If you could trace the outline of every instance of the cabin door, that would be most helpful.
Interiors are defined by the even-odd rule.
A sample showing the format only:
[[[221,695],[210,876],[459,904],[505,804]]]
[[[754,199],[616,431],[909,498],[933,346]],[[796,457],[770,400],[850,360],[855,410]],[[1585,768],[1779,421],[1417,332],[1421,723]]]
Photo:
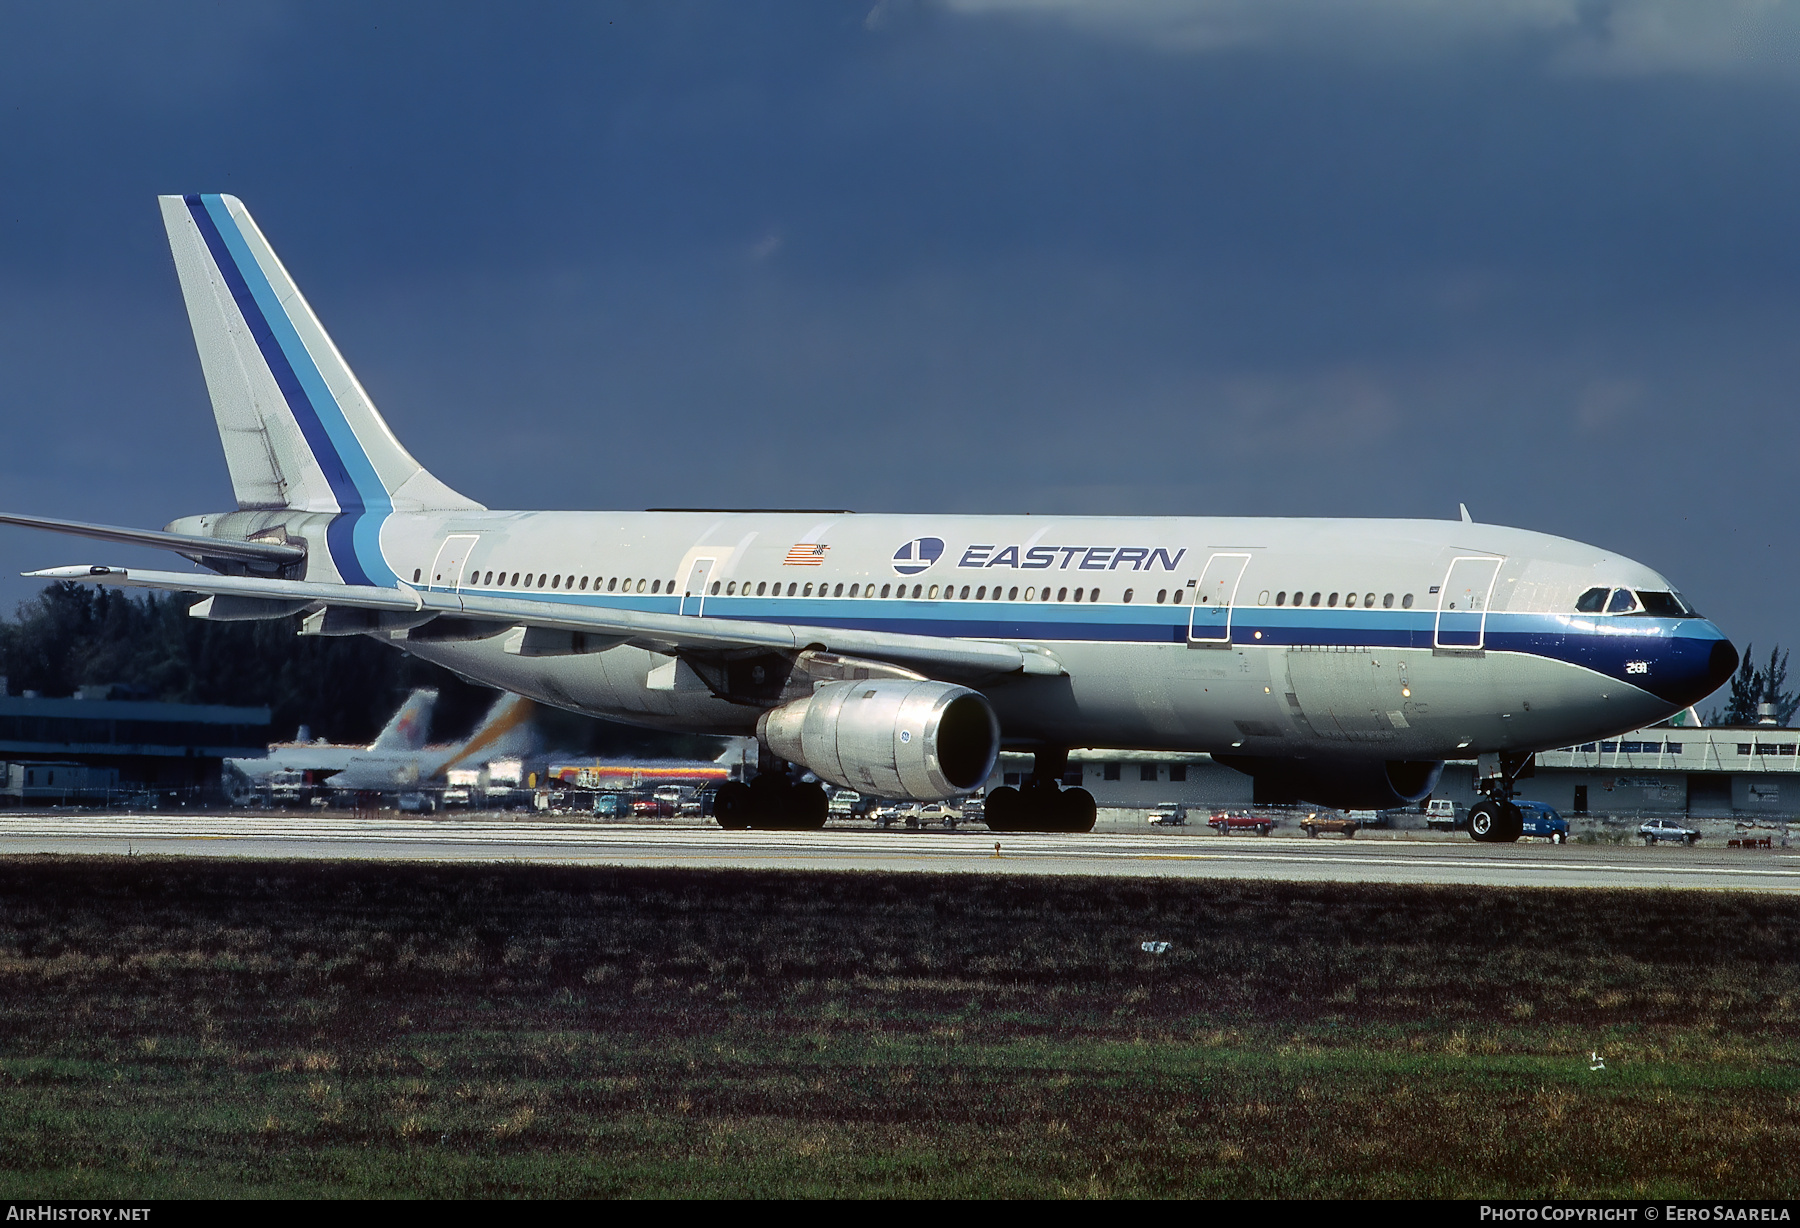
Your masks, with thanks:
[[[1434,638],[1434,648],[1480,650],[1485,645],[1485,623],[1502,558],[1490,556],[1466,556],[1454,558],[1440,591]]]
[[[464,571],[478,537],[474,534],[457,534],[448,536],[438,553],[424,587],[434,591],[453,591],[461,588]]]
[[[1215,553],[1210,558],[1199,580],[1190,609],[1189,643],[1194,644],[1229,644],[1231,640],[1231,616],[1240,583],[1251,556],[1247,553]]]
[[[710,557],[693,559],[687,582],[683,588],[679,613],[686,615],[701,616],[707,589],[716,560]]]

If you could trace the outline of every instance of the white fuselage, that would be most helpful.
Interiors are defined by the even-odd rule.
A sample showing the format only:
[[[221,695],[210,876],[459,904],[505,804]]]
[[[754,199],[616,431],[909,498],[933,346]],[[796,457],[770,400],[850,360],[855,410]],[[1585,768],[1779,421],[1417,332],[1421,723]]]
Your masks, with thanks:
[[[460,512],[388,514],[353,567],[437,593],[519,597],[550,603],[1012,643],[1048,653],[1062,672],[1003,676],[979,684],[999,715],[1006,744],[1192,750],[1248,755],[1422,760],[1557,747],[1663,720],[1716,687],[1722,635],[1707,619],[1577,613],[1577,598],[1598,586],[1667,593],[1671,586],[1649,568],[1607,551],[1535,532],[1465,522],[1246,518],[1104,518],[733,512]],[[571,710],[660,728],[747,735],[761,710],[694,685],[652,686],[652,673],[672,658],[628,643],[589,653],[534,658],[508,651],[507,637],[448,643],[405,641],[407,649],[468,676]],[[211,532],[244,536],[278,523],[310,544],[309,578],[330,578],[329,516],[247,512],[207,518]]]

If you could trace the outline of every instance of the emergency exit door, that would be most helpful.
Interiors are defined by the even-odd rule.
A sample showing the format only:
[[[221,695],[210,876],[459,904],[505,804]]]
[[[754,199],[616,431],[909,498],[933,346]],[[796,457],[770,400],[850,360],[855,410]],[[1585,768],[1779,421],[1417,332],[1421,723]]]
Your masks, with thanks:
[[[1215,553],[1210,558],[1196,588],[1190,610],[1189,642],[1195,644],[1229,644],[1231,640],[1231,620],[1239,585],[1251,556],[1247,553]]]
[[[1502,558],[1490,556],[1466,556],[1454,558],[1440,591],[1434,639],[1435,648],[1482,649],[1485,643],[1485,622]]]
[[[455,534],[446,538],[435,559],[425,587],[434,590],[454,591],[461,587],[464,572],[478,538],[477,534]]]
[[[685,615],[698,616],[702,614],[708,584],[716,560],[712,558],[700,558],[693,560],[687,581],[683,588],[679,612]]]

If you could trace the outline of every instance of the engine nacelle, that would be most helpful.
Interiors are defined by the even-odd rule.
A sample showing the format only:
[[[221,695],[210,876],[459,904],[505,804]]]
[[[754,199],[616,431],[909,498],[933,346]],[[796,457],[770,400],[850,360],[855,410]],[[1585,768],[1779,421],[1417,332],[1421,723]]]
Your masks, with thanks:
[[[767,712],[758,720],[757,737],[778,757],[801,764],[823,780],[876,797],[932,802],[979,788],[992,773],[999,749],[999,722],[987,700],[973,689],[940,682],[898,679],[831,681],[810,695]]]
[[[1254,802],[1273,805],[1308,802],[1346,809],[1381,809],[1419,802],[1435,790],[1443,768],[1443,762],[1294,759],[1284,759],[1228,755],[1214,755],[1217,762],[1254,777]]]

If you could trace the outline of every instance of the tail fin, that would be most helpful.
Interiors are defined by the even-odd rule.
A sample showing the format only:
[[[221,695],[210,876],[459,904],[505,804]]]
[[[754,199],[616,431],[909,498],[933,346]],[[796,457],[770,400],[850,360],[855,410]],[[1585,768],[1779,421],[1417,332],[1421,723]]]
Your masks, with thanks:
[[[391,585],[395,579],[381,558],[377,540],[381,518],[391,510],[478,509],[482,506],[446,487],[407,452],[384,421],[241,202],[230,195],[160,196],[161,208],[239,507],[341,513],[328,532],[332,559],[345,581]]]
[[[377,736],[369,749],[384,751],[401,751],[418,750],[426,744],[432,713],[439,694],[435,689],[421,688],[413,691],[406,701]]]
[[[481,762],[496,756],[530,754],[536,747],[536,732],[533,720],[535,709],[534,702],[518,694],[506,693],[496,700],[481,724],[464,744],[449,749],[448,757],[439,765],[438,772],[462,763]]]

